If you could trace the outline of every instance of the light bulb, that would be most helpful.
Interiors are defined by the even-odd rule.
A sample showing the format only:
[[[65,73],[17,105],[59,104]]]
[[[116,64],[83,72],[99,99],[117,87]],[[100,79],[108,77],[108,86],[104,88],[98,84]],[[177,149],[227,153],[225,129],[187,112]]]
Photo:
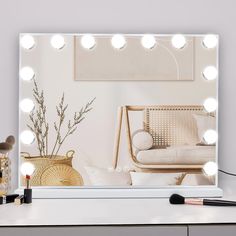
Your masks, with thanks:
[[[28,162],[23,162],[25,163],[21,164],[20,170],[22,175],[24,176],[28,175],[30,176],[34,173],[35,169],[35,167],[32,163]]]
[[[96,43],[95,38],[91,35],[83,35],[81,39],[81,44],[85,49],[89,49],[89,50],[95,47]]]
[[[154,36],[152,35],[144,35],[141,40],[142,46],[147,49],[151,49],[155,47],[156,43],[156,40]]]
[[[185,47],[186,43],[186,39],[183,35],[179,34],[175,35],[172,37],[171,43],[172,41],[172,46],[176,48],[177,49],[181,49]]]
[[[60,50],[61,49],[65,46],[65,40],[63,36],[58,34],[53,36],[52,36],[51,40],[51,44],[53,48]]]
[[[23,48],[28,50],[32,49],[35,45],[35,42],[34,37],[28,34],[24,35],[20,38],[20,44],[22,48],[23,46]]]
[[[20,107],[22,111],[27,113],[31,112],[34,108],[35,107],[34,102],[30,99],[27,98],[23,99],[20,103]]]
[[[218,39],[216,35],[206,35],[203,40],[202,43],[205,48],[211,49],[216,47],[218,43]]]
[[[208,130],[204,133],[203,138],[206,143],[210,145],[216,143],[217,139],[217,132],[214,130],[210,129]]]
[[[27,145],[29,145],[33,143],[35,139],[35,137],[33,133],[33,132],[30,131],[30,130],[26,130],[21,133],[20,138],[21,142]]]
[[[121,49],[125,47],[126,43],[126,41],[123,35],[117,34],[118,35],[114,35],[111,40],[112,46],[116,49]]]
[[[217,70],[215,66],[207,66],[202,73],[204,78],[208,80],[212,80],[216,79],[218,74]]]
[[[213,176],[217,173],[218,169],[217,164],[215,162],[211,161],[207,162],[203,167],[203,170],[206,175],[209,176]]]
[[[35,74],[34,70],[30,67],[26,66],[27,67],[23,67],[20,71],[20,78],[25,81],[29,81],[33,79],[35,75]]]
[[[216,99],[214,98],[207,98],[204,102],[204,109],[208,112],[214,112],[217,108],[218,105]]]

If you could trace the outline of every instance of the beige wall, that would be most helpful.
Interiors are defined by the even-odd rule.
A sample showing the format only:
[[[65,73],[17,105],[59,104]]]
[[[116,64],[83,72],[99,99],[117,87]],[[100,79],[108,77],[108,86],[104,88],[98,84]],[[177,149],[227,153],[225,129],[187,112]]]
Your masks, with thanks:
[[[55,106],[58,102],[63,92],[65,92],[65,100],[69,105],[68,112],[70,112],[66,118],[73,117],[73,112],[79,110],[86,102],[95,97],[94,109],[89,113],[74,135],[68,138],[62,151],[62,154],[70,149],[76,150],[76,157],[74,160],[74,166],[78,168],[83,172],[82,165],[86,164],[104,167],[109,167],[112,163],[112,157],[116,116],[117,107],[125,104],[134,105],[169,104],[202,104],[205,99],[210,96],[215,98],[216,94],[216,82],[209,82],[203,79],[201,75],[202,69],[208,64],[216,64],[215,52],[207,50],[202,47],[200,38],[196,39],[195,77],[195,81],[155,81],[149,82],[141,81],[137,82],[133,81],[110,81],[106,82],[100,81],[86,82],[74,81],[73,40],[73,36],[66,36],[66,45],[64,49],[60,51],[53,49],[50,45],[50,35],[41,37],[37,39],[37,46],[30,51],[21,50],[21,66],[32,66],[36,73],[36,78],[40,87],[44,89],[49,113],[48,118],[51,125],[55,121],[56,113]],[[124,134],[122,140],[121,160],[120,165],[125,166],[129,164],[128,159],[128,154]],[[31,97],[32,83],[24,82],[21,85],[21,89],[20,98]],[[28,115],[20,113],[20,130],[25,129]],[[28,151],[32,154],[37,154],[35,143],[32,147],[21,145],[21,151]],[[49,139],[53,140],[55,136],[51,135]]]

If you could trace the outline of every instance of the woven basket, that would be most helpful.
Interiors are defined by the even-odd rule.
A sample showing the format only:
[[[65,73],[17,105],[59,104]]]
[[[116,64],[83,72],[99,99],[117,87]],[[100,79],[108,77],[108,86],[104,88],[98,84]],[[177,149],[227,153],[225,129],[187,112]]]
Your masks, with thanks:
[[[41,186],[41,177],[43,173],[48,167],[53,166],[57,164],[63,164],[72,167],[72,159],[75,152],[72,150],[71,150],[67,152],[65,156],[59,156],[61,155],[44,157],[38,156],[30,156],[30,154],[26,152],[22,152],[21,154],[21,158],[22,156],[24,162],[28,162],[32,163],[35,167],[35,171],[32,177],[31,178],[31,185],[34,186]],[[22,178],[22,184],[24,184],[24,178]]]

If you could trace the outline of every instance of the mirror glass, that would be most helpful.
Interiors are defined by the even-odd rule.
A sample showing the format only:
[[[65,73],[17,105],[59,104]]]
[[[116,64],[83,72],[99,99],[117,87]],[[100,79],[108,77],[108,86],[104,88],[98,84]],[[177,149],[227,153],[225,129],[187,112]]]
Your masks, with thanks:
[[[19,70],[20,88],[20,119],[19,123],[20,153],[20,165],[25,162],[33,163],[35,170],[31,177],[31,185],[35,186],[83,188],[87,187],[128,188],[152,188],[168,186],[192,186],[217,185],[217,112],[218,52],[218,35],[137,35],[55,34],[20,34],[20,66]],[[20,173],[20,184],[25,185],[24,176]]]

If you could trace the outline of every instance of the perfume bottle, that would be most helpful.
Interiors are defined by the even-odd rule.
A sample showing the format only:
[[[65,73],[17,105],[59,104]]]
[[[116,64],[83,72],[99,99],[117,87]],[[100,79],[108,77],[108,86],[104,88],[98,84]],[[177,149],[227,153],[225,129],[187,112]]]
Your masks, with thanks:
[[[10,189],[11,177],[11,170],[10,159],[7,157],[0,157],[0,196],[8,193]]]

